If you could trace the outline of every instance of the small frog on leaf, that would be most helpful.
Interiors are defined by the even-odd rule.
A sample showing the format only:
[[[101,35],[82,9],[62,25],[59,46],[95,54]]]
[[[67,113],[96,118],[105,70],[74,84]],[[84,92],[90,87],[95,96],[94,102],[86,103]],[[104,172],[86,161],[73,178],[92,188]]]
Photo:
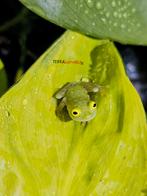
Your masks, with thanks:
[[[91,120],[96,116],[97,110],[97,104],[94,99],[94,94],[95,96],[98,92],[100,88],[98,85],[90,81],[80,80],[82,81],[77,82],[73,82],[65,84],[64,86],[55,93],[55,98],[59,100],[56,110],[56,112],[57,116],[61,116],[66,107],[68,114],[68,119],[82,122],[86,122]]]

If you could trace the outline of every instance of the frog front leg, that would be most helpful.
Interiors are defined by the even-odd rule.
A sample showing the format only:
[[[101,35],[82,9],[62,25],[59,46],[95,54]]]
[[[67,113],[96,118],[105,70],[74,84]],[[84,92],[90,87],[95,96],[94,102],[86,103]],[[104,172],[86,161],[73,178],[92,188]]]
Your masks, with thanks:
[[[69,88],[70,87],[74,84],[72,83],[66,83],[63,87],[56,92],[54,96],[56,99],[62,99],[65,95],[66,92]]]

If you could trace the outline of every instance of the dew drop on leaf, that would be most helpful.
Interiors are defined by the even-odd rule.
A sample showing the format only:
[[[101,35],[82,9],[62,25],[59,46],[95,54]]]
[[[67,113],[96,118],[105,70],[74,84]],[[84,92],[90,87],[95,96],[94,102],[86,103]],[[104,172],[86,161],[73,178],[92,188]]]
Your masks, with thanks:
[[[100,2],[99,1],[96,5],[96,7],[98,10],[102,8],[102,6]]]

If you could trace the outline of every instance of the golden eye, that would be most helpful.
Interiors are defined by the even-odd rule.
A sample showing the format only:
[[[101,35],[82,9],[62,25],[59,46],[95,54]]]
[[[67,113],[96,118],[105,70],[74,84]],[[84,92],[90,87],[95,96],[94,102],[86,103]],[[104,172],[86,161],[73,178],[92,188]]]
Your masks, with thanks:
[[[80,116],[80,111],[81,113],[80,109],[76,108],[72,110],[72,114],[75,118],[76,117]]]
[[[90,109],[95,109],[97,105],[95,101],[92,101],[89,103]]]

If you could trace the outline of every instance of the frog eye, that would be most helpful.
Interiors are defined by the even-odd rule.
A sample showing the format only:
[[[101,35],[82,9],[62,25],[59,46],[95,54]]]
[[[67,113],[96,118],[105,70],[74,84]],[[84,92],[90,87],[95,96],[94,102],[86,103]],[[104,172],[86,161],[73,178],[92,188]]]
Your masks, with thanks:
[[[77,108],[76,108],[72,110],[72,114],[75,118],[76,117],[80,116],[81,110]]]
[[[89,103],[90,109],[95,109],[97,105],[95,101],[92,101]]]

